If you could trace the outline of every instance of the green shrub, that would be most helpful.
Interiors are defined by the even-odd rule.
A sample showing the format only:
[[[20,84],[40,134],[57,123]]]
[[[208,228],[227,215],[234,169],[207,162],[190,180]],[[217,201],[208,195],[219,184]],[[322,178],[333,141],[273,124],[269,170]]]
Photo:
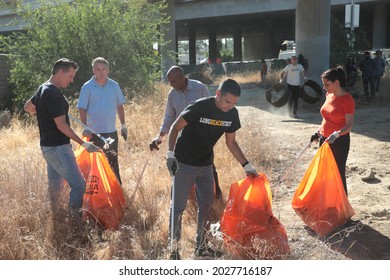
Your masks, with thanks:
[[[354,33],[355,41],[353,47],[349,45],[349,39],[350,29],[345,28],[343,23],[338,20],[334,17],[331,17],[331,27],[330,50],[330,66],[335,67],[338,65],[344,66],[346,62],[348,54],[358,58],[359,56],[358,52],[360,51],[369,49],[370,45],[366,35],[365,29],[364,25],[358,28],[355,28]]]
[[[165,4],[161,1],[133,0],[126,1],[118,0],[76,0],[74,1],[40,1],[39,6],[17,5],[16,11],[19,16],[20,24],[26,23],[22,32],[16,32],[9,36],[0,38],[0,51],[10,54],[11,73],[10,81],[14,89],[13,98],[15,110],[20,110],[25,102],[33,93],[36,88],[50,77],[52,64],[61,57],[66,57],[77,62],[80,67],[73,84],[65,91],[72,94],[79,91],[84,82],[90,79],[93,74],[91,64],[92,60],[100,55],[110,62],[110,77],[117,81],[129,98],[142,89],[151,85],[158,75],[158,66],[161,60],[157,51],[153,48],[154,44],[163,45],[159,28],[166,20],[164,12]]]

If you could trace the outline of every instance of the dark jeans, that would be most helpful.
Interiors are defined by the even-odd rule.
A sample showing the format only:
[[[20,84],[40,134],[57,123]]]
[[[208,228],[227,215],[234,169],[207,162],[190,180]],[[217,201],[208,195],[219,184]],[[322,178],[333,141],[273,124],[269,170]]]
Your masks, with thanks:
[[[375,76],[375,90],[378,92],[380,89],[380,84],[382,75],[377,75],[379,76]]]
[[[222,192],[219,185],[218,172],[217,174],[216,168],[214,164],[214,162],[212,165],[213,169],[213,173],[215,184],[215,188],[216,194],[215,194],[217,199],[221,199],[222,197]]]
[[[91,142],[92,142],[103,150],[107,159],[117,178],[121,185],[122,183],[119,170],[118,155],[118,135],[116,131],[115,132],[109,133],[100,133],[101,136],[107,139],[108,138],[112,138],[114,141],[110,144],[108,149],[104,149],[103,146],[105,145],[104,141],[94,134],[92,134]]]
[[[300,95],[301,86],[295,86],[288,84],[288,88],[290,89],[291,93],[289,103],[289,110],[290,116],[292,112],[293,117],[294,116],[297,114],[298,102]]]
[[[357,73],[349,73],[347,76],[347,87],[352,88],[353,88],[356,82],[357,78]]]
[[[334,143],[329,145],[331,149],[340,173],[346,195],[348,196],[347,186],[345,173],[346,167],[346,163],[350,147],[350,135],[348,132],[348,134],[341,136],[337,139],[336,139]],[[321,137],[320,141],[320,145],[324,144],[325,138]]]
[[[374,76],[368,77],[363,76],[362,78],[365,95],[366,98],[369,98],[371,92],[371,97],[374,97],[375,95],[376,90],[375,85],[375,78]],[[370,86],[370,90],[369,92],[369,88]]]

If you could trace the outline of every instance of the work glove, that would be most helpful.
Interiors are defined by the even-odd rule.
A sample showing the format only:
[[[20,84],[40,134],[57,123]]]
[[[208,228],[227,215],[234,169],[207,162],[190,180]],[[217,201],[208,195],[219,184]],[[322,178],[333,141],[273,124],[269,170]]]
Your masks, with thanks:
[[[125,142],[127,139],[127,137],[128,133],[126,124],[121,124],[121,135],[123,138]]]
[[[89,138],[87,139],[92,138],[92,132],[90,130],[86,129],[85,128],[82,132],[82,136],[87,138]]]
[[[334,132],[325,140],[328,141],[329,144],[333,144],[338,137],[339,139],[340,134],[339,131],[336,131]]]
[[[162,142],[161,136],[159,135],[157,135],[151,142],[149,146],[150,147],[150,151],[157,150],[159,150],[158,144],[159,146]]]
[[[312,135],[310,139],[310,143],[315,142],[317,143],[320,138],[320,134],[318,131]]]
[[[82,144],[82,148],[83,147],[90,153],[97,152],[101,149],[92,143],[90,142],[85,142]]]
[[[249,163],[246,163],[243,167],[245,171],[247,177],[248,176],[259,176],[259,175],[252,165],[252,164],[248,162]]]
[[[178,169],[178,163],[174,155],[174,152],[172,151],[168,151],[167,154],[166,159],[166,163],[171,176],[174,176]]]
[[[308,79],[307,77],[304,77],[302,82],[300,86],[301,87],[303,87],[306,83]]]

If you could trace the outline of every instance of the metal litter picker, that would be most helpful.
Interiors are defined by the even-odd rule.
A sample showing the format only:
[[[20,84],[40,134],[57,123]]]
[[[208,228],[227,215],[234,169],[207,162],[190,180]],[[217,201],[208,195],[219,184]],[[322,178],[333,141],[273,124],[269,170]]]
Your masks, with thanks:
[[[172,181],[172,188],[171,193],[172,191],[171,198],[172,202],[171,209],[171,225],[170,240],[170,244],[171,258],[177,259],[179,257],[175,254],[177,254],[177,244],[175,239],[174,241],[174,233],[175,225],[174,227],[175,213],[175,174],[177,170],[177,168],[176,166],[172,166],[172,171],[171,175]]]

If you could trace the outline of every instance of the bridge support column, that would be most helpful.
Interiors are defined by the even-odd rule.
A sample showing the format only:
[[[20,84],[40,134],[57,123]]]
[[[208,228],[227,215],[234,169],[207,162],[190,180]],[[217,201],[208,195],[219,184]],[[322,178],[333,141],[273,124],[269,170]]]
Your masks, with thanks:
[[[167,16],[171,17],[170,18],[170,22],[163,26],[162,25],[164,40],[168,43],[165,45],[160,48],[161,53],[162,63],[161,62],[162,70],[162,79],[166,81],[166,73],[172,65],[176,65],[177,47],[176,33],[175,22],[175,5],[174,0],[168,0],[167,3],[168,5],[166,10]]]
[[[211,63],[215,63],[217,58],[218,53],[217,44],[217,35],[216,28],[211,26],[209,28],[209,58],[211,62]]]
[[[190,28],[189,31],[189,63],[192,64],[196,64],[196,31],[194,28]]]
[[[329,68],[330,48],[330,0],[314,0],[310,1],[304,0],[297,0],[296,15],[296,51],[297,57],[300,53],[307,59],[309,64],[308,71],[308,77],[320,83],[320,75]]]
[[[379,49],[385,47],[388,39],[387,36],[388,36],[387,25],[388,27],[387,18],[388,14],[387,10],[387,6],[386,4],[382,4],[378,3],[380,4],[375,4],[373,15],[373,41],[372,48],[375,49]]]
[[[234,42],[234,56],[233,60],[236,61],[242,61],[243,56],[242,55],[242,36],[241,27],[240,25],[236,25],[234,28],[233,40]]]

